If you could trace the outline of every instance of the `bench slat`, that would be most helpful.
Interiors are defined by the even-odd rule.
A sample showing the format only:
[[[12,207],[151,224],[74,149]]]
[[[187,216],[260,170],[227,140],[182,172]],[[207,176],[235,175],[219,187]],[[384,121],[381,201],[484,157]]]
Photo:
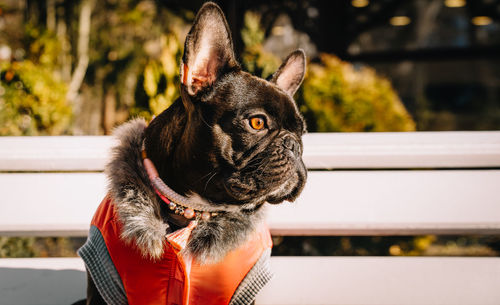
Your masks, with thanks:
[[[272,257],[271,264],[274,277],[258,296],[256,304],[261,305],[287,304],[292,305],[340,304],[345,305],[419,305],[423,304],[446,305],[469,305],[473,304],[490,305],[497,305],[500,298],[500,258],[405,257]],[[0,286],[1,304],[18,305],[68,304],[84,297],[86,284],[83,262],[78,258],[45,258],[41,259],[0,259]]]
[[[269,207],[268,221],[273,234],[278,235],[367,235],[436,234],[467,234],[471,233],[500,234],[500,198],[497,194],[500,170],[438,170],[434,171],[350,171],[310,172],[309,179],[303,194],[296,202]],[[93,212],[105,194],[106,179],[102,173],[0,173],[1,212],[0,217],[0,235],[86,235]]]
[[[309,169],[351,168],[465,168],[474,167],[479,168],[500,167],[500,131],[485,131],[483,132],[419,132],[397,133],[313,133],[304,135],[304,161]],[[0,171],[101,171],[106,163],[110,148],[115,142],[111,137],[99,136],[67,136],[65,137],[0,137]]]
[[[383,168],[457,168],[480,167],[500,167],[500,132],[494,131],[486,131],[484,132],[409,132],[387,133],[315,133],[307,134],[304,138],[304,159],[308,168],[315,169]]]
[[[260,305],[282,304],[295,305],[337,304],[342,305],[416,305],[429,304],[470,305],[474,304],[489,305],[497,305],[500,299],[500,258],[460,258],[416,257],[273,257],[271,265],[275,276],[259,295],[256,303]]]
[[[40,137],[0,137],[0,171],[102,171],[110,154],[110,148],[116,144],[112,137],[104,136],[60,136],[54,137],[42,136]]]
[[[268,220],[274,234],[283,235],[385,235],[440,234],[468,234],[472,233],[493,234],[500,234],[500,197],[496,195],[499,189],[500,170],[454,170],[436,170],[434,171],[358,171],[310,172],[305,190],[296,203],[272,207]]]

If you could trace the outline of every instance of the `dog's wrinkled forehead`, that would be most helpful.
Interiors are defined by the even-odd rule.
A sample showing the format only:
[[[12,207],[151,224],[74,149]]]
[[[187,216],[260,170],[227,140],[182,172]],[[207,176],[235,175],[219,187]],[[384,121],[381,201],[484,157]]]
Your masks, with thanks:
[[[273,124],[273,129],[285,129],[300,136],[305,132],[305,124],[292,97],[274,84],[246,73],[239,72],[226,75],[217,85],[217,95],[207,96],[206,102],[215,106],[220,112],[220,116],[239,117],[244,117],[256,114],[263,114],[273,120],[268,124]]]

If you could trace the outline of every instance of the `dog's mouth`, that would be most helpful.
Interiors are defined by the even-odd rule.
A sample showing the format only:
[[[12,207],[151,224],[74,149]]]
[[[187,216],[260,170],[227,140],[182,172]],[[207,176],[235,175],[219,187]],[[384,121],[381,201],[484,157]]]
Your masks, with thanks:
[[[304,188],[307,177],[307,171],[301,159],[300,164],[295,174],[295,177],[286,181],[275,191],[269,194],[265,200],[271,204],[279,204],[284,201],[288,201],[292,202],[296,200]]]
[[[307,177],[307,171],[301,159],[296,159],[293,166],[287,166],[286,170],[277,171],[277,175],[268,175],[255,172],[251,174],[237,175],[232,175],[223,181],[224,188],[228,195],[232,197],[237,202],[242,204],[253,203],[257,204],[267,202],[274,204],[278,204],[284,201],[294,201],[300,194],[304,187]]]

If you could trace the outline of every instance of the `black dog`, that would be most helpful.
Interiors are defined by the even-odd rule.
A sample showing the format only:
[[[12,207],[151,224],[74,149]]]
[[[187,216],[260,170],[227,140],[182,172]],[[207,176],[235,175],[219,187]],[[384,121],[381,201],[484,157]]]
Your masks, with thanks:
[[[154,304],[247,304],[252,302],[257,292],[269,279],[266,263],[269,257],[269,233],[262,225],[264,202],[275,204],[295,200],[306,182],[306,170],[302,160],[302,136],[306,127],[292,97],[302,82],[305,70],[305,55],[300,49],[289,55],[269,82],[242,71],[235,58],[231,37],[226,20],[219,7],[207,2],[200,10],[186,39],[181,71],[181,97],[147,126],[142,120],[135,120],[118,128],[115,135],[120,141],[106,170],[110,182],[109,193],[99,208],[94,218],[87,243],[79,251],[87,266],[89,283],[87,304],[120,304],[129,303]],[[236,270],[250,261],[249,269]],[[228,280],[240,271],[243,277]]]

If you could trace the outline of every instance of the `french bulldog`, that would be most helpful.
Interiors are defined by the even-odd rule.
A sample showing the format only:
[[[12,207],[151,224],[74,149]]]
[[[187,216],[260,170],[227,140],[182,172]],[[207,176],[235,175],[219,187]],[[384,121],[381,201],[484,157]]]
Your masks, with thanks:
[[[265,203],[276,204],[297,199],[305,184],[307,173],[302,158],[302,136],[307,129],[293,98],[304,77],[306,60],[303,50],[293,51],[268,81],[243,71],[235,56],[229,27],[221,10],[216,4],[209,2],[202,6],[186,38],[180,73],[181,83],[181,97],[148,124],[138,118],[117,128],[115,134],[119,142],[105,171],[109,180],[109,193],[96,214],[107,215],[106,221],[94,216],[88,241],[78,252],[85,261],[88,272],[88,289],[87,304],[132,303],[151,304],[156,303],[179,304],[250,304],[255,296],[240,298],[249,283],[246,278],[233,285],[228,296],[219,298],[212,288],[218,284],[205,282],[203,289],[196,290],[192,282],[188,298],[181,289],[176,292],[171,282],[162,294],[172,294],[155,301],[148,279],[168,267],[167,253],[171,247],[177,256],[182,258],[183,274],[192,274],[196,268],[206,271],[215,266],[240,266],[236,252],[245,247],[246,255],[255,256],[250,248],[245,246],[262,224]],[[263,260],[260,253],[252,264],[252,271]],[[185,237],[183,246],[175,243]],[[168,188],[172,193],[166,194],[163,188]],[[210,295],[203,301],[203,293]],[[147,274],[138,275],[142,270]]]

